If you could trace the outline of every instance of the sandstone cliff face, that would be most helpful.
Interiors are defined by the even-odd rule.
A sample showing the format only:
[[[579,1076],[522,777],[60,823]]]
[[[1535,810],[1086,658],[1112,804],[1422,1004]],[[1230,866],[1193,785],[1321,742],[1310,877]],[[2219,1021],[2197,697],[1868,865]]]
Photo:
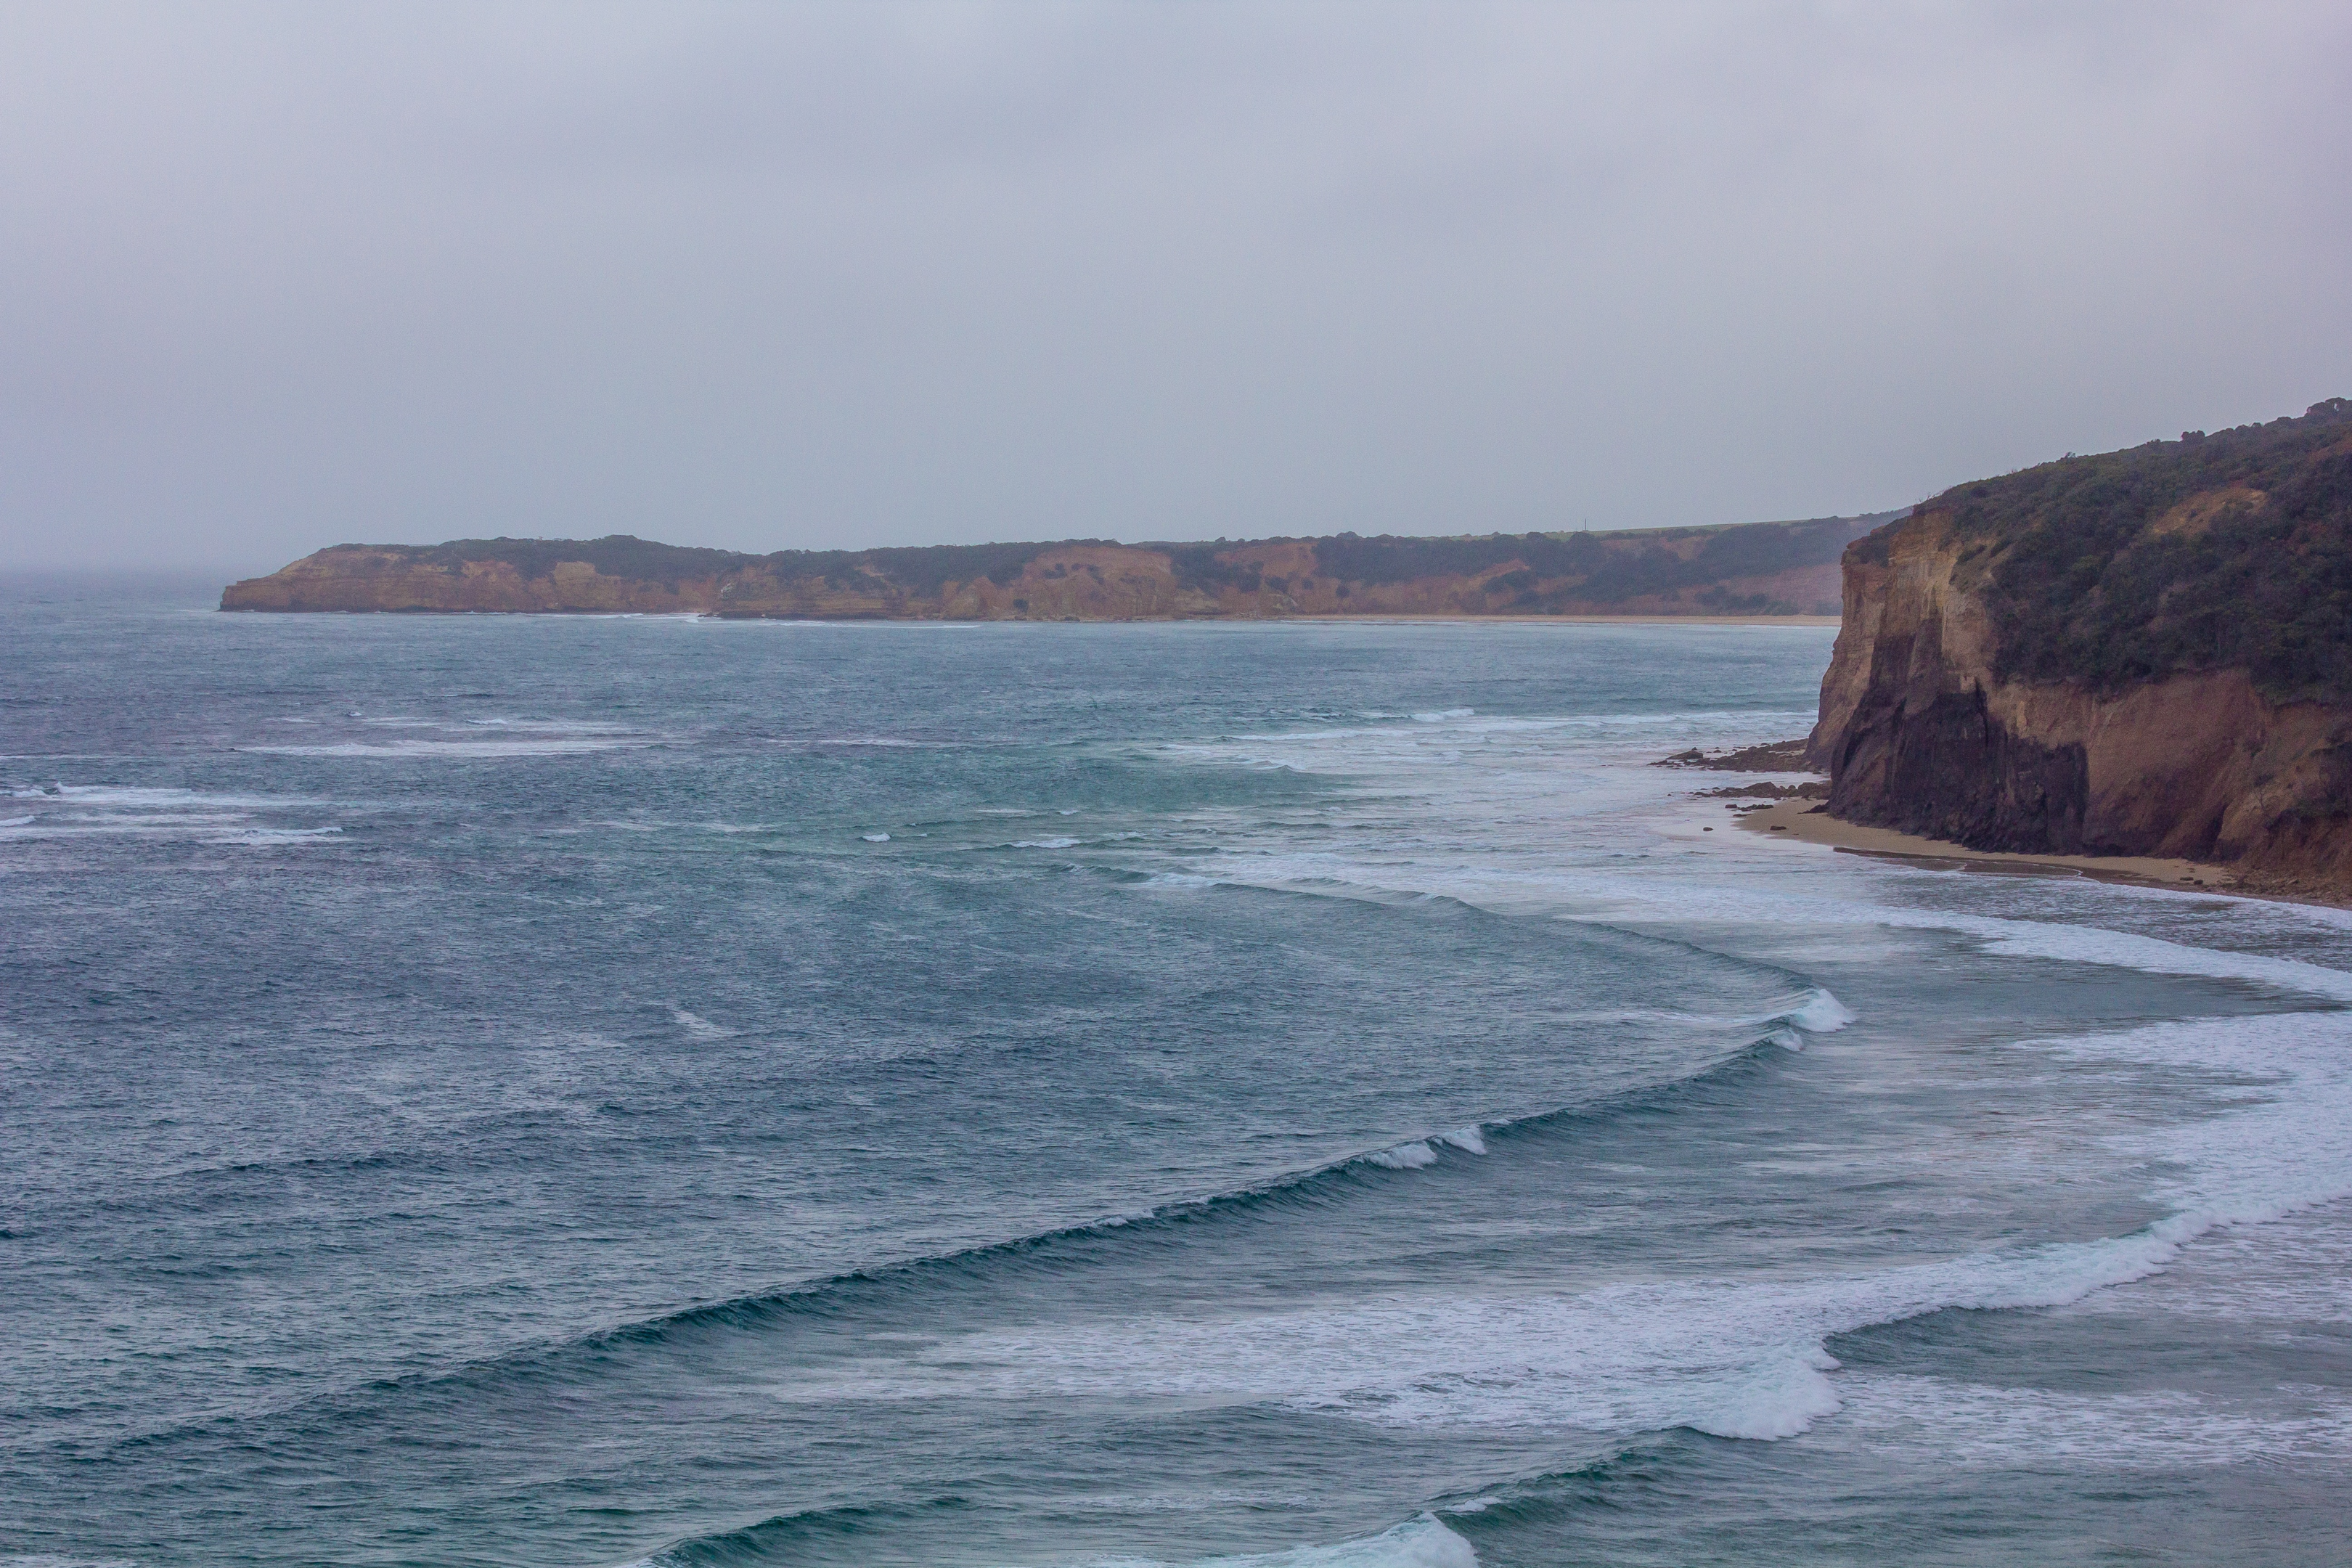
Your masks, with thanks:
[[[1982,485],[1943,498],[1849,547],[1844,563],[1843,621],[1807,754],[1832,777],[1827,809],[1839,817],[1991,849],[2033,853],[2158,855],[2235,863],[2272,877],[2335,889],[2352,886],[2352,703],[2326,691],[2263,690],[2251,667],[2158,668],[2134,679],[2049,679],[2043,668],[2023,674],[2004,638],[2051,635],[2001,577],[2020,531],[1969,524],[1966,501],[1986,495]],[[2162,549],[2205,517],[2259,514],[2237,485],[2179,495],[2158,486],[2135,532],[2122,521],[2108,574],[2147,574],[2141,543]],[[2329,593],[2326,553],[2281,547],[2268,574],[2310,573],[2309,595]],[[2324,468],[2338,455],[2322,439],[2296,459]],[[2074,614],[2095,616],[2099,585],[2092,584]],[[2161,612],[2185,596],[2170,589],[2152,596]],[[2065,518],[2044,509],[2033,527],[2061,527]],[[2342,528],[2322,513],[2305,535]]]
[[[726,617],[1149,620],[1219,613],[1215,595],[1178,584],[1165,552],[1121,546],[1080,543],[1044,547],[1014,574],[946,580],[934,590],[910,589],[877,575],[843,580],[795,574],[760,561],[726,578],[708,608]]]

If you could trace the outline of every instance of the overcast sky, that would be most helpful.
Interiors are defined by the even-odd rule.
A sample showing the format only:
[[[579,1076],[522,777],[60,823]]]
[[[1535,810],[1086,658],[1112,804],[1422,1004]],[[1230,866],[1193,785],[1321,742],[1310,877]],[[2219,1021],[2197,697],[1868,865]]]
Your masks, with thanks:
[[[2294,412],[2352,384],[2352,5],[2301,4],[1249,5],[340,5],[118,6],[79,1],[0,9],[0,566],[184,564],[259,571],[331,542],[608,533],[750,549],[1092,536],[1139,539],[1705,523],[1876,510],[2046,458]]]

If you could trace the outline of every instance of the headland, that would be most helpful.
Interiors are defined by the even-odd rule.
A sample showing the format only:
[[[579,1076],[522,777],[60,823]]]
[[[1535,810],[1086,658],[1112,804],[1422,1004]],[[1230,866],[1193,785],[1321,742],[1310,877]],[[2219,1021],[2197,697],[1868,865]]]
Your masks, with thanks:
[[[1862,851],[2017,868],[2036,867],[2332,902],[2352,900],[2352,400],[2336,398],[2294,417],[2055,462],[1954,488],[1853,542],[1843,557],[1842,625],[1803,763],[1829,777],[1823,801],[1746,816],[1746,826]]]
[[[431,546],[345,544],[320,551],[266,576],[233,584],[221,597],[223,610],[292,612],[691,613],[734,618],[1017,620],[1609,618],[1825,624],[1839,612],[1840,556],[1850,542],[1896,514],[1666,530],[1418,537],[1339,535],[1179,544],[1126,544],[1106,540],[751,554],[660,544],[621,534],[594,540],[466,539]]]

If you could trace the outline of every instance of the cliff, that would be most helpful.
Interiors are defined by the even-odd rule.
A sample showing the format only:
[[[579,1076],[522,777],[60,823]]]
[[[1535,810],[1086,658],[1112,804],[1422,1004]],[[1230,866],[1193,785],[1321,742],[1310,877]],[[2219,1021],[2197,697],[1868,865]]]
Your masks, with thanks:
[[[1843,619],[1807,757],[1832,776],[1827,808],[1834,816],[1990,849],[2033,853],[2151,855],[2236,863],[2276,888],[2352,889],[2352,401],[2333,399],[2298,417],[2057,462],[1952,489],[1850,545],[1843,560]]]
[[[1835,613],[1840,552],[1890,513],[1869,517],[1625,532],[1411,538],[1354,536],[1134,546],[1102,541],[751,554],[670,546],[618,535],[589,542],[501,539],[460,541],[432,546],[341,544],[226,590],[223,610],[582,613],[626,611],[789,618],[1144,619],[1361,615],[1787,615]]]

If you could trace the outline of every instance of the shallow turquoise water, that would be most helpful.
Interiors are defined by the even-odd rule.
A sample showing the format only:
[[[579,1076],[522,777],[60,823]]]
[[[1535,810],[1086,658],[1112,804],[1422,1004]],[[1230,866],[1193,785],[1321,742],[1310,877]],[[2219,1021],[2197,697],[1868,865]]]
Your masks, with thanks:
[[[1801,732],[1829,648],[1825,630],[1633,626],[803,626],[655,618],[224,617],[188,595],[16,584],[1,610],[0,1122],[8,1153],[0,1248],[0,1558],[136,1563],[1073,1564],[1245,1556],[1285,1563],[2336,1562],[2346,1536],[2352,1367],[2352,931],[2335,913],[2041,879],[1941,875],[1758,840],[1655,756]]]

